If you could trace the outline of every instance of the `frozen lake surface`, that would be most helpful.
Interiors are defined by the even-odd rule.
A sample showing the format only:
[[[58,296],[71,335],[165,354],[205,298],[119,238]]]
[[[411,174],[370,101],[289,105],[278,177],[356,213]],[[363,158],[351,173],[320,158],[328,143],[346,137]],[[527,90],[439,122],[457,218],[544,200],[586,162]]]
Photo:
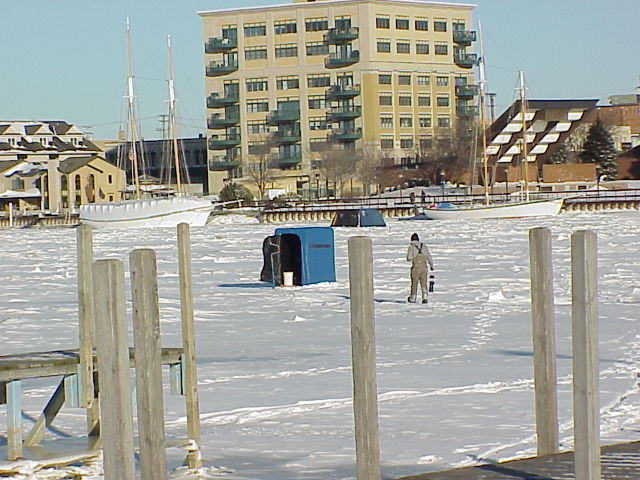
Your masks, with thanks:
[[[373,241],[381,458],[384,479],[535,454],[528,248],[528,229],[546,225],[553,234],[561,448],[572,448],[570,305],[570,234],[585,228],[598,233],[602,444],[640,438],[639,360],[640,266],[636,258],[640,247],[640,215],[637,211],[605,214],[568,213],[549,218],[457,222],[389,220],[387,228],[335,229],[337,282],[275,289],[259,281],[263,239],[283,224],[262,225],[243,217],[226,217],[209,226],[191,231],[203,456],[207,465],[226,467],[228,479],[295,480],[356,478],[353,430],[347,242],[352,235],[368,235]],[[75,229],[39,229],[0,230],[3,251],[0,255],[0,316],[1,354],[8,354],[78,347]],[[157,252],[163,346],[180,346],[180,320],[175,230],[95,231],[95,258],[119,258],[126,262],[133,248],[153,248]],[[404,259],[410,235],[415,231],[429,246],[435,261],[436,287],[428,305],[407,304],[409,263]],[[50,380],[24,381],[25,425],[36,419],[55,386]],[[186,436],[183,399],[165,394],[167,437]],[[84,410],[65,407],[56,420],[56,430],[46,435],[50,439],[84,431]],[[169,448],[170,470],[178,466],[184,452]],[[0,434],[6,433],[6,415],[0,413]]]

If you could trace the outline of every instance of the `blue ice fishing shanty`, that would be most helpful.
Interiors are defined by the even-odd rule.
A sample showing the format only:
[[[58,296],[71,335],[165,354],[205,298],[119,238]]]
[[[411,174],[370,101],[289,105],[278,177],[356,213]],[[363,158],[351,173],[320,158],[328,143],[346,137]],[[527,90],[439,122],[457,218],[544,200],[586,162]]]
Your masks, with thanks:
[[[263,243],[263,250],[264,264],[260,276],[260,280],[277,285],[285,285],[285,272],[293,272],[293,285],[303,285],[324,282],[336,282],[335,269],[334,242],[334,234],[331,227],[301,227],[299,228],[278,228],[272,236],[266,237]]]
[[[380,211],[372,208],[361,208],[359,209],[342,210],[337,211],[332,222],[331,227],[337,227],[341,226],[350,227],[365,227],[380,226],[385,227],[386,225],[384,218]]]

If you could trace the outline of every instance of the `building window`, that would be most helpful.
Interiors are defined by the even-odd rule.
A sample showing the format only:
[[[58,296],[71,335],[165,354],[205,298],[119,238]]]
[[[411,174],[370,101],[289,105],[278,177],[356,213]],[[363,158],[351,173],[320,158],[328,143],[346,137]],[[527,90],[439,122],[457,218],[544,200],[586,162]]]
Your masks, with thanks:
[[[420,116],[419,119],[419,127],[424,128],[430,128],[432,125],[432,120],[430,116]]]
[[[249,142],[248,145],[248,154],[253,155],[267,155],[269,150],[265,143],[261,142]]]
[[[380,95],[379,96],[379,105],[384,106],[391,106],[392,104],[392,95],[382,94]]]
[[[449,128],[450,126],[450,118],[447,116],[441,116],[437,118],[437,126],[440,128]]]
[[[331,80],[330,75],[322,74],[311,74],[307,76],[307,86],[312,88],[315,87],[326,87],[331,84]]]
[[[443,42],[436,42],[434,48],[434,53],[437,55],[448,55],[448,44]]]
[[[327,108],[326,104],[326,100],[324,95],[313,95],[308,97],[308,108],[311,109],[323,109]]]
[[[412,97],[409,95],[400,95],[398,98],[398,104],[401,106],[411,106],[412,102],[411,101]]]
[[[113,177],[112,175],[108,175],[108,183],[111,184],[113,183]]]
[[[439,107],[449,107],[450,104],[448,96],[438,96],[436,99],[436,105]]]
[[[399,75],[398,78],[398,84],[401,85],[411,85],[411,75]]]
[[[397,41],[397,53],[410,53],[410,42],[405,40],[400,40],[402,41]]]
[[[419,95],[418,98],[418,106],[425,107],[430,107],[431,105],[431,97],[429,96],[423,95]]]
[[[436,79],[436,85],[440,87],[448,87],[449,85],[449,78],[445,76],[437,76]]]
[[[305,28],[307,32],[316,31],[321,31],[328,30],[328,19],[325,17],[318,18],[310,18],[305,20]]]
[[[413,139],[412,137],[401,137],[400,142],[400,148],[405,149],[409,149],[413,148],[414,144]]]
[[[380,143],[381,149],[393,149],[394,147],[394,138],[392,137],[383,137],[380,139]]]
[[[299,81],[298,77],[294,76],[289,76],[285,77],[277,77],[276,80],[277,90],[299,89]]]
[[[266,122],[260,121],[262,122],[248,122],[247,127],[248,133],[251,134],[264,134],[268,133],[268,127]],[[267,112],[268,108],[267,107],[267,110],[262,110]],[[267,106],[268,107],[268,103]]]
[[[391,44],[390,40],[384,39],[378,39],[377,42],[377,52],[384,53],[390,53],[391,51]]]
[[[287,20],[283,21],[274,22],[274,32],[276,35],[292,33],[297,33],[297,26],[295,20]]]
[[[415,21],[415,30],[420,31],[428,31],[428,20],[424,18],[417,18]]]
[[[403,18],[397,17],[396,20],[396,29],[404,30],[408,30],[409,28],[409,19],[407,18]]]
[[[393,128],[393,117],[391,116],[381,116],[380,119],[380,127],[383,128]]]
[[[327,124],[326,117],[322,117],[320,116],[318,117],[310,117],[309,120],[309,130],[325,130],[328,128]]]
[[[420,86],[430,86],[430,77],[425,75],[418,75],[417,78],[417,85]]]
[[[261,99],[257,100],[250,100],[246,102],[247,113],[266,112],[269,110],[269,105],[267,99]]]
[[[244,24],[244,33],[245,37],[264,36],[266,35],[266,23],[251,23],[249,24]]]
[[[427,41],[417,41],[416,44],[416,53],[419,54],[429,54],[429,42]]]
[[[443,20],[437,20],[433,22],[433,25],[434,31],[439,32],[446,32],[447,30],[447,22]]]
[[[308,56],[327,55],[329,52],[329,46],[323,42],[307,42],[305,46],[306,50],[306,55]]]
[[[392,75],[390,74],[379,74],[378,77],[378,84],[383,85],[391,85],[392,83]]]
[[[336,29],[341,30],[347,30],[352,27],[351,26],[351,18],[348,16],[339,16],[335,18],[335,25]]]
[[[408,128],[413,127],[413,123],[412,118],[411,116],[404,116],[400,117],[399,122],[400,127],[404,128]]]
[[[253,47],[249,47],[245,48],[245,60],[266,59],[267,57],[267,50],[266,46],[257,46]]]
[[[296,57],[298,54],[297,45],[292,43],[290,44],[286,44],[276,45],[275,50],[275,54],[276,58],[292,57]]]
[[[246,80],[246,88],[248,92],[261,91],[268,91],[268,80],[265,78],[253,78]]]
[[[377,18],[376,16],[376,28],[389,29],[390,27],[390,19],[391,18],[387,17],[378,16]]]

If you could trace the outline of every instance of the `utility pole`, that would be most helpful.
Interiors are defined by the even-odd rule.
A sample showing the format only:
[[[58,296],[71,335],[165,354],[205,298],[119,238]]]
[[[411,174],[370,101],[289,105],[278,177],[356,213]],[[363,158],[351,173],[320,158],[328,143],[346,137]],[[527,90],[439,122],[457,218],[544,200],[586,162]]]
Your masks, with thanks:
[[[495,120],[495,99],[496,93],[488,93],[486,94],[489,98],[490,108],[490,118],[491,124],[493,124]]]

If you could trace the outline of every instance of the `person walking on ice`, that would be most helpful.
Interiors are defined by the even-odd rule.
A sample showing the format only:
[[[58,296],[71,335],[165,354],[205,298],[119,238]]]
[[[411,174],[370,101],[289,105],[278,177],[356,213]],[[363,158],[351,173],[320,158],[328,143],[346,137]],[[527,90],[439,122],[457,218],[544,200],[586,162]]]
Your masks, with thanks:
[[[408,248],[406,259],[412,264],[410,277],[411,279],[411,286],[410,295],[407,300],[411,303],[416,303],[418,285],[419,283],[422,294],[422,303],[428,303],[428,285],[429,269],[434,270],[432,257],[426,244],[419,241],[419,237],[417,233],[413,233],[411,237],[411,242]]]

